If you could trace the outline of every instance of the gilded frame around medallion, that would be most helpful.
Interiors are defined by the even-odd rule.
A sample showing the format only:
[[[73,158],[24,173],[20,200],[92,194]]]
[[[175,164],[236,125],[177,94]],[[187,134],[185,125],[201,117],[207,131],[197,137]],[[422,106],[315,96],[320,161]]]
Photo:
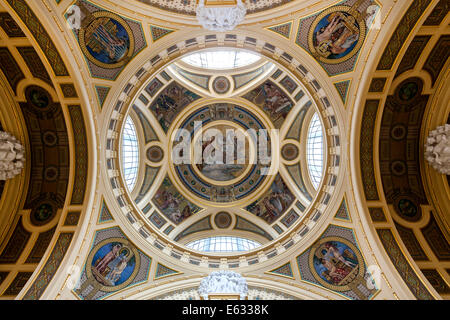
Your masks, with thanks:
[[[101,68],[110,69],[114,69],[122,67],[128,63],[132,58],[134,54],[135,48],[135,41],[133,33],[130,26],[128,24],[123,18],[116,14],[111,12],[101,11],[97,11],[92,13],[93,18],[90,23],[100,18],[110,18],[116,20],[125,30],[129,38],[129,46],[127,54],[119,61],[115,63],[111,64],[105,63],[98,60],[91,54],[87,48],[86,44],[85,37],[86,28],[81,28],[78,35],[79,41],[80,46],[83,53],[89,61]]]
[[[320,284],[326,288],[331,290],[341,292],[345,292],[353,289],[348,285],[339,286],[330,284],[321,278],[317,273],[314,266],[314,258],[316,249],[326,242],[340,242],[347,246],[355,253],[358,263],[358,273],[355,278],[359,277],[364,279],[365,271],[365,262],[359,249],[350,241],[344,238],[334,236],[332,237],[326,237],[321,239],[313,245],[310,251],[308,259],[308,264],[310,269],[313,276]]]
[[[348,6],[343,5],[339,6],[335,6],[321,12],[314,20],[310,28],[308,35],[308,46],[312,56],[321,62],[329,64],[339,64],[348,60],[358,53],[362,46],[365,40],[367,33],[367,26],[362,14],[354,8]],[[338,59],[329,59],[320,54],[316,49],[314,45],[314,36],[315,30],[318,24],[327,16],[331,14],[337,12],[344,12],[348,14],[355,19],[359,26],[359,36],[358,41],[354,48],[348,53],[344,56]]]
[[[93,259],[98,250],[109,243],[114,242],[118,242],[129,247],[132,251],[134,255],[136,260],[134,269],[132,273],[128,279],[121,284],[116,286],[106,286],[100,283],[100,291],[109,292],[115,292],[120,290],[126,287],[132,283],[136,277],[139,271],[140,267],[140,255],[138,251],[134,245],[127,240],[123,238],[116,237],[114,238],[109,238],[102,241],[95,245],[92,249],[86,261],[86,265],[85,269],[87,278],[94,278],[92,271],[92,265]]]

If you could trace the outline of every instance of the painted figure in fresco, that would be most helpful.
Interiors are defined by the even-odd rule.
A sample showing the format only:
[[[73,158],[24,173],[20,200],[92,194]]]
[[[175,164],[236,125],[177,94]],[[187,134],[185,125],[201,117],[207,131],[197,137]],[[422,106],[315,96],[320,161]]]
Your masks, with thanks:
[[[104,256],[101,260],[96,263],[95,268],[101,275],[106,269],[109,263],[111,262],[117,257],[118,253],[122,246],[121,244],[117,244],[113,246],[111,251]]]
[[[267,194],[260,200],[247,207],[247,210],[256,215],[260,217],[270,224],[283,214],[291,205],[294,199],[294,197],[282,179],[281,176],[277,175],[274,181],[268,194]]]
[[[290,101],[286,95],[282,93],[282,91],[271,83],[270,82],[266,82],[263,87],[263,91],[265,98],[264,110],[266,111],[275,119],[280,117],[285,118],[291,109],[292,105]]]
[[[254,103],[259,107],[263,109],[270,117],[276,127],[281,127],[282,123],[289,113],[293,106],[293,102],[290,99],[285,92],[276,85],[270,81],[266,81],[265,83],[246,94],[242,97]]]
[[[314,266],[318,274],[329,283],[335,285],[342,285],[342,283],[352,272],[358,268],[358,262],[356,257],[352,250],[346,245],[342,243],[333,241],[331,242],[327,242],[320,246],[315,253],[314,260]]]
[[[327,58],[334,59],[344,56],[349,53],[359,39],[360,33],[359,28],[354,17],[347,13],[343,12],[333,12],[322,20],[317,27],[314,37],[314,45],[317,51],[323,56]]]
[[[176,83],[172,83],[159,94],[155,101],[150,108],[154,113],[164,131],[168,130],[173,120],[182,109],[189,104],[200,97],[194,93],[180,86]]]
[[[183,221],[195,213],[200,209],[189,202],[181,195],[177,191],[170,180],[166,178],[154,196],[153,201],[160,211],[168,218],[173,222],[177,224],[181,223]]]
[[[119,279],[128,264],[128,259],[124,256],[121,255],[119,258],[119,263],[113,267],[111,272],[107,275],[106,279],[110,280],[112,284],[115,284]]]
[[[216,136],[213,136],[202,144],[202,163],[197,164],[198,169],[207,177],[213,180],[220,181],[228,181],[236,178],[243,169],[244,165],[235,162],[241,163],[246,160],[237,158],[242,155],[238,152],[238,140],[236,136],[232,136],[232,131],[227,131],[222,137],[223,141],[217,145],[219,150],[215,149],[212,145],[216,140]],[[222,148],[222,154],[221,159],[217,162],[211,163],[205,156],[211,156],[214,160],[218,150],[220,153],[220,148]],[[227,147],[234,151],[230,159],[234,163],[227,163]]]

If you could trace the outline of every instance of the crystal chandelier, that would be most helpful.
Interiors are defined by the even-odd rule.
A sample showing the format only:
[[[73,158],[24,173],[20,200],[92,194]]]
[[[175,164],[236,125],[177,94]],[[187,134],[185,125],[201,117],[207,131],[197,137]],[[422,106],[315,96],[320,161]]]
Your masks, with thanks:
[[[231,299],[245,300],[248,295],[248,288],[246,280],[238,273],[232,271],[222,270],[220,271],[212,272],[210,275],[203,279],[198,289],[198,292],[202,300]]]
[[[7,180],[13,178],[21,172],[24,167],[25,156],[24,155],[24,148],[22,144],[11,134],[6,132],[0,131],[0,180]]]
[[[425,157],[431,166],[439,172],[443,174],[450,175],[450,125],[448,124],[443,125],[430,132],[425,145]]]
[[[246,8],[242,1],[243,0],[237,0],[236,6],[205,7],[205,0],[200,0],[196,10],[197,18],[199,22],[204,28],[208,30],[221,32],[233,30],[237,25],[243,21],[246,14]]]

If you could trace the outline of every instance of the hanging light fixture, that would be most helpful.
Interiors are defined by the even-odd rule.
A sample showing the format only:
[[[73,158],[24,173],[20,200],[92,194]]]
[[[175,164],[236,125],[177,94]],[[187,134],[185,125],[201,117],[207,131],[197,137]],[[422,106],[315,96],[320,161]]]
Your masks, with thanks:
[[[244,277],[238,273],[226,270],[212,272],[210,275],[203,279],[198,289],[198,292],[202,300],[246,300],[248,296],[248,288],[247,283]]]
[[[24,148],[22,144],[14,136],[7,132],[0,131],[0,180],[7,180],[13,178],[21,172],[24,167],[25,156],[24,155]]]
[[[450,175],[450,124],[445,124],[444,126],[440,126],[430,132],[425,145],[425,157],[429,164],[441,174]]]
[[[242,2],[242,0],[237,0],[236,5],[232,6],[227,6],[223,5],[219,6],[211,6],[205,5],[205,0],[199,0],[199,2],[196,10],[197,18],[199,22],[204,28],[208,30],[221,32],[233,30],[236,26],[244,20],[247,11],[245,6]]]

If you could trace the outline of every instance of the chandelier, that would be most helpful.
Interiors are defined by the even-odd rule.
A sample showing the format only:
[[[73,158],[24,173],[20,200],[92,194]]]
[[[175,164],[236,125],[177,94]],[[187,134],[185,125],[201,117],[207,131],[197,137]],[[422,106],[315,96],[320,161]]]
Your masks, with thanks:
[[[248,293],[248,288],[246,280],[238,273],[232,271],[223,270],[219,271],[213,272],[210,275],[203,279],[198,289],[198,292],[202,300],[222,300],[226,299],[235,300],[246,300]]]
[[[197,18],[199,22],[204,28],[208,30],[221,32],[233,30],[237,25],[243,21],[246,14],[246,8],[242,1],[243,0],[237,0],[236,6],[223,6],[205,7],[205,0],[199,0],[199,2],[196,10]]]
[[[5,180],[12,179],[21,172],[24,166],[25,157],[24,154],[24,148],[22,144],[11,134],[6,132],[0,131],[0,180]]]
[[[443,174],[450,175],[450,125],[448,124],[443,125],[430,132],[425,145],[425,157],[431,166],[439,172]]]

